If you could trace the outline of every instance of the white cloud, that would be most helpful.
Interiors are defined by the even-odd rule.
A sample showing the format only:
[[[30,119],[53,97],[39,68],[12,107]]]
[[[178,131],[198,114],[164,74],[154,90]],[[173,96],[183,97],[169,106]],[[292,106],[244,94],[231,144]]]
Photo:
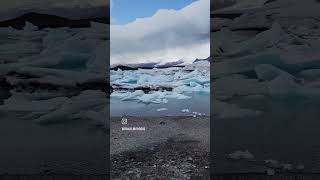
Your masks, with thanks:
[[[210,54],[210,0],[199,0],[178,11],[165,9],[159,10],[151,17],[139,19],[131,23],[124,25],[111,25],[111,64],[116,64],[121,63],[125,64],[130,63],[155,62],[160,61],[164,62],[175,61],[181,59],[190,62],[197,58],[207,58]]]
[[[110,16],[110,23],[112,24],[116,23],[116,19],[114,17]]]

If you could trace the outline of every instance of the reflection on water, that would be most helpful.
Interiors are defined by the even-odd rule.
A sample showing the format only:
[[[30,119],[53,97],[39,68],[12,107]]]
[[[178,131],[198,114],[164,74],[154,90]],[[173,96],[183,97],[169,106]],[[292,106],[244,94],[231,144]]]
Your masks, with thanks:
[[[253,118],[225,119],[218,119],[214,117],[214,126],[213,133],[214,151],[218,154],[225,154],[233,152],[237,150],[247,149],[259,160],[274,159],[283,162],[295,164],[303,164],[307,172],[320,172],[320,133],[319,102],[311,101],[307,100],[303,101],[279,101],[266,98],[262,101],[258,102],[241,100],[236,100],[244,107],[254,107],[265,112],[261,116]],[[222,168],[218,170],[224,171]]]

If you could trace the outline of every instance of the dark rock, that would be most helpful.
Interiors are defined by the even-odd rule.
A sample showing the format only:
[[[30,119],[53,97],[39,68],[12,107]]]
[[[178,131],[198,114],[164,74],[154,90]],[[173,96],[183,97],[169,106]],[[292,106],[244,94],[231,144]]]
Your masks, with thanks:
[[[130,89],[119,86],[121,85],[113,84],[111,88],[111,92],[118,90],[119,91],[125,90],[126,91],[132,91],[141,90],[145,93],[149,93],[151,91],[171,91],[174,89],[171,87],[162,87],[164,86],[158,87],[138,87]]]
[[[241,16],[243,13],[213,13],[212,15],[211,13],[211,18],[221,18],[230,19],[234,19]]]
[[[203,61],[210,61],[210,57],[209,57],[205,59],[198,59],[197,57],[197,59],[193,61],[193,63]]]
[[[113,70],[117,71],[118,69],[123,70],[138,70],[138,68],[126,66],[121,65],[117,66],[110,69]]]

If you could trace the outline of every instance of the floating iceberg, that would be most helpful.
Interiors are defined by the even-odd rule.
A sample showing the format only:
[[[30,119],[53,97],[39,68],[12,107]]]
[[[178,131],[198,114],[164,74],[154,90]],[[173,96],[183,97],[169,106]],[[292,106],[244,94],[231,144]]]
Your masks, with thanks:
[[[228,103],[217,100],[214,100],[213,103],[213,113],[215,116],[215,117],[223,119],[236,118],[249,118],[256,117],[262,114],[262,112],[258,110],[249,109],[243,108],[240,107],[235,104],[228,104]]]
[[[168,109],[166,108],[161,108],[157,109],[158,112],[165,111]]]
[[[191,98],[192,93],[202,93],[209,94],[210,90],[210,65],[209,61],[199,61],[184,67],[174,67],[158,69],[158,68],[149,69],[127,70],[111,70],[111,81],[110,83],[113,89],[111,96],[113,98],[118,98],[124,101],[127,100],[136,100],[143,103],[167,103],[171,99],[178,99],[178,100]]]
[[[10,95],[0,106],[1,113],[13,113],[17,115],[22,115],[22,118],[41,124],[57,123],[66,121],[84,119],[88,120],[94,124],[104,124],[106,112],[106,103],[107,99],[106,90],[107,85],[105,73],[108,59],[105,54],[108,49],[108,40],[107,25],[98,23],[92,23],[92,27],[79,29],[75,28],[50,28],[40,29],[27,21],[25,26],[22,30],[18,30],[10,28],[0,28],[1,43],[0,48],[0,63],[1,77],[8,86]]]
[[[245,151],[236,151],[230,154],[229,155],[230,158],[236,160],[244,159],[245,160],[253,160],[254,158],[253,154],[251,153],[247,150]]]

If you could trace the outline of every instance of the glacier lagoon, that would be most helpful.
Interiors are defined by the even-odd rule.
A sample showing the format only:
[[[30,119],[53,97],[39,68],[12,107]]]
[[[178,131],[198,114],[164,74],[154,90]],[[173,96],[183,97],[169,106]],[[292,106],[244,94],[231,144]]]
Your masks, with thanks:
[[[153,103],[142,103],[138,101],[123,101],[117,98],[111,98],[110,103],[111,104],[110,108],[110,112],[111,116],[125,116],[123,115],[132,116],[145,116],[149,117],[156,116],[195,116],[210,116],[210,94],[192,94],[190,99],[169,99],[167,103],[163,104]]]
[[[111,116],[121,116],[125,115],[132,116],[210,116],[210,65],[209,61],[205,60],[192,63],[182,67],[172,67],[160,69],[156,68],[150,69],[144,69],[121,71],[123,70],[111,71],[111,84],[113,91],[111,94],[110,109]]]

